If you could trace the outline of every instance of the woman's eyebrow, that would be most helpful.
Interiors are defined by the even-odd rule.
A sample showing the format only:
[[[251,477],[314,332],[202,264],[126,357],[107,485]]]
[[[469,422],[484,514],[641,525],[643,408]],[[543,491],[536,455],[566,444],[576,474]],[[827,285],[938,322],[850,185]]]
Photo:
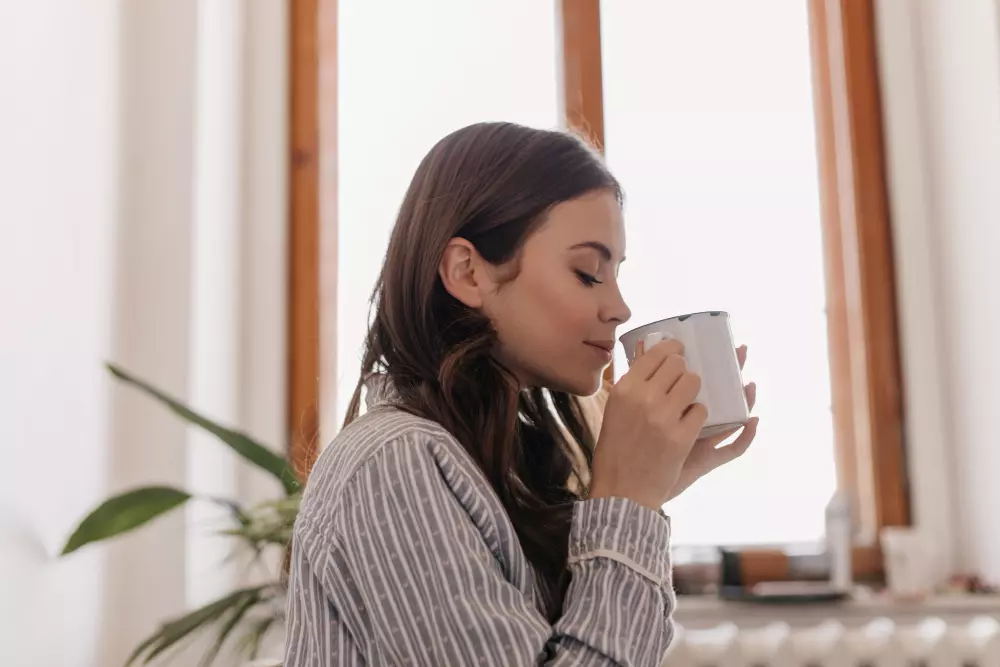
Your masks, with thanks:
[[[609,247],[602,243],[595,241],[587,241],[585,242],[578,243],[570,247],[570,250],[585,248],[589,248],[598,252],[605,261],[612,261],[613,255]],[[626,257],[622,257],[619,263],[624,262]]]

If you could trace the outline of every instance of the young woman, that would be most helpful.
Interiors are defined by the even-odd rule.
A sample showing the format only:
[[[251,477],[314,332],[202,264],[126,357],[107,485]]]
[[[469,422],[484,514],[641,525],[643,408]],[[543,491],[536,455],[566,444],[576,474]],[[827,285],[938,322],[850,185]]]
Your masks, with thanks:
[[[667,341],[648,349],[605,397],[599,435],[590,427],[583,398],[598,392],[614,346],[616,328],[631,317],[616,280],[626,251],[621,188],[595,152],[572,135],[502,123],[470,125],[441,140],[420,164],[402,204],[375,291],[360,380],[343,430],[320,456],[310,476],[293,540],[285,666],[380,665],[659,665],[672,636],[668,519],[659,508],[710,470],[740,455],[755,437],[755,418],[732,444],[717,448],[728,436],[697,440],[707,412],[695,400],[701,380],[686,369],[679,342]],[[369,408],[358,417],[363,388]]]

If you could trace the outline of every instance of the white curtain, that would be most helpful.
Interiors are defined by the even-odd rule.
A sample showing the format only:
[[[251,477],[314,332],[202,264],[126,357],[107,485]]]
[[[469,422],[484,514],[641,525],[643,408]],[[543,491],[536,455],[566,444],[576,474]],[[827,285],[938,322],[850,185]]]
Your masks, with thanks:
[[[14,103],[0,113],[5,149],[0,169],[14,196],[3,199],[0,309],[18,328],[3,327],[4,373],[1,386],[3,451],[15,460],[4,468],[0,512],[0,662],[27,666],[121,664],[140,639],[167,618],[218,595],[241,578],[241,571],[219,567],[225,545],[210,535],[219,517],[199,509],[177,514],[109,545],[92,546],[62,561],[55,556],[83,513],[112,493],[153,482],[251,501],[276,493],[276,485],[148,399],[110,380],[101,363],[111,359],[211,416],[231,423],[278,447],[284,447],[286,248],[287,24],[285,3],[271,0],[104,0],[86,5],[66,1],[5,5],[0,12],[0,85]]]

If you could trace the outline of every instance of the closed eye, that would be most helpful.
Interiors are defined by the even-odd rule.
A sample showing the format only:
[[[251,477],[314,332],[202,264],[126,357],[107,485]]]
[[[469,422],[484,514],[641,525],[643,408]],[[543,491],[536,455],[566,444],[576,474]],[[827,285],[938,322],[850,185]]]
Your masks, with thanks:
[[[586,286],[591,287],[597,284],[602,284],[602,281],[598,279],[594,276],[585,272],[577,270],[575,272],[581,282]]]

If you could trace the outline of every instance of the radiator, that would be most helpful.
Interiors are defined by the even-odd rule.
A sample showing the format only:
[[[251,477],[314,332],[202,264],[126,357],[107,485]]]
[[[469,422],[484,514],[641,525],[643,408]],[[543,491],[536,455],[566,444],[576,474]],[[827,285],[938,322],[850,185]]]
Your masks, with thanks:
[[[754,629],[741,628],[729,623],[710,628],[693,630],[677,626],[675,638],[662,663],[663,667],[1000,667],[1000,623],[992,617],[979,617],[960,624],[947,622],[939,618],[930,618],[918,623],[902,625],[885,618],[873,620],[862,626],[849,628],[836,621],[824,622],[814,626],[794,629],[781,622]]]

